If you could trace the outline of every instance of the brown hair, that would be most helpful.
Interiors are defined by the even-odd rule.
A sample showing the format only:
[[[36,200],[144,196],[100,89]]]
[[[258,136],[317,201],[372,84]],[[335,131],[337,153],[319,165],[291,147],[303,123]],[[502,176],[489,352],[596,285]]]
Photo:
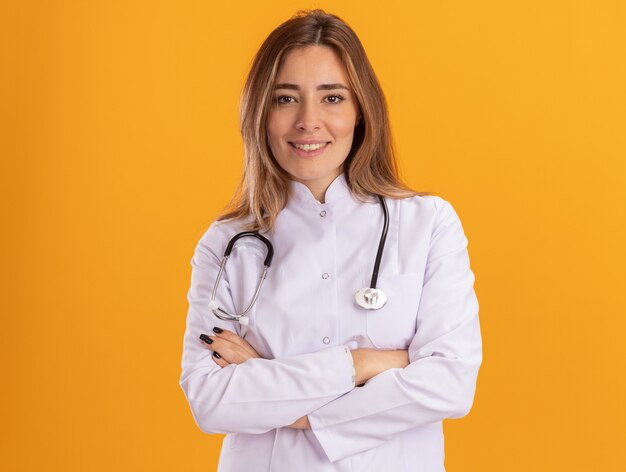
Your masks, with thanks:
[[[278,164],[272,154],[267,141],[266,125],[277,74],[283,59],[289,51],[295,48],[317,45],[330,47],[336,52],[346,68],[348,77],[360,110],[361,118],[355,129],[352,147],[344,164],[344,170],[347,182],[353,194],[359,199],[365,201],[374,194],[397,199],[420,194],[411,190],[400,180],[384,94],[359,39],[351,28],[337,16],[317,10],[301,11],[275,29],[266,39],[255,56],[243,89],[240,110],[240,126],[244,147],[244,170],[240,184],[226,212],[219,219],[240,219],[252,217],[252,222],[247,225],[247,229],[266,231],[272,228],[278,214],[288,202],[289,176]]]

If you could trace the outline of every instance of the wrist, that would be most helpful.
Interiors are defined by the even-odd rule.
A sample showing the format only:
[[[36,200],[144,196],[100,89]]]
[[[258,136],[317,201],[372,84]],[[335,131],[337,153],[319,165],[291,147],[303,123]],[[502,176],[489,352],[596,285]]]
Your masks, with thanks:
[[[351,351],[353,357],[355,370],[355,385],[359,385],[364,383],[376,374],[376,356],[373,355],[376,351],[372,349],[361,348]]]
[[[396,368],[405,368],[409,363],[408,354],[408,350],[379,350],[366,348],[362,348],[351,351],[353,357],[355,369],[355,384],[359,385],[369,380],[373,377],[389,369]]]

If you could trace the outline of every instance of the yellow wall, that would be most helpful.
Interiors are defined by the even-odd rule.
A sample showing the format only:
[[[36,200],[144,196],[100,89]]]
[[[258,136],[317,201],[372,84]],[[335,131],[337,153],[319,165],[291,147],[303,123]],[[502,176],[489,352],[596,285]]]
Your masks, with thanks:
[[[360,35],[387,94],[404,176],[415,189],[434,191],[454,204],[465,226],[480,304],[485,356],[473,411],[466,419],[446,422],[448,471],[624,471],[626,364],[624,281],[626,196],[626,5],[622,0],[329,1],[264,1],[241,2],[163,1],[16,1],[3,6],[0,18],[0,91],[2,258],[0,347],[3,363],[0,456],[5,471],[213,470],[222,437],[203,435],[196,427],[178,383],[191,255],[199,237],[231,195],[240,171],[241,144],[238,134],[238,96],[253,53],[269,31],[301,7],[321,6],[345,18]]]

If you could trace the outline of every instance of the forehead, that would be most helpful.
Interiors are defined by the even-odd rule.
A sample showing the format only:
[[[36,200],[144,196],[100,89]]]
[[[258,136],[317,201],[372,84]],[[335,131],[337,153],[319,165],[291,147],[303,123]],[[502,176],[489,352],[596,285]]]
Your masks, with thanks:
[[[276,78],[278,82],[341,82],[348,83],[348,77],[347,71],[339,56],[331,47],[314,45],[314,46],[299,47],[288,51],[282,60]]]

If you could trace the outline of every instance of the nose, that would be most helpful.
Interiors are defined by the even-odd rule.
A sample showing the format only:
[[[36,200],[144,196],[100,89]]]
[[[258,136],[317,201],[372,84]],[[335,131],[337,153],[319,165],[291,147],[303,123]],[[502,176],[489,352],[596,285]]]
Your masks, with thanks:
[[[307,132],[321,129],[322,123],[321,111],[317,105],[311,100],[304,100],[298,111],[298,113],[295,125],[298,130]]]

